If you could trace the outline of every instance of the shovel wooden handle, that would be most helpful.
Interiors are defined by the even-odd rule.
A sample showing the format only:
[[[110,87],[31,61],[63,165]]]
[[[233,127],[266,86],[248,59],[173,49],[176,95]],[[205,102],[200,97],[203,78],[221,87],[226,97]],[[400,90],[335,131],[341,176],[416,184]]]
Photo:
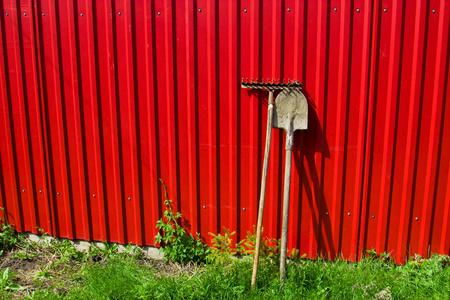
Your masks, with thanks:
[[[290,189],[291,169],[292,153],[293,143],[293,133],[292,128],[289,128],[286,133],[286,146],[285,169],[284,185],[283,208],[282,231],[281,241],[280,262],[280,281],[283,282],[285,277],[286,268],[287,252],[287,243],[288,231],[289,215]]]
[[[257,274],[260,247],[262,230],[263,215],[264,211],[265,195],[267,176],[270,150],[271,140],[271,136],[273,120],[273,91],[269,91],[268,107],[267,128],[266,134],[265,153],[263,167],[262,177],[260,198],[258,215],[257,228],[257,234],[255,249],[253,270],[251,286],[252,290],[255,287]]]

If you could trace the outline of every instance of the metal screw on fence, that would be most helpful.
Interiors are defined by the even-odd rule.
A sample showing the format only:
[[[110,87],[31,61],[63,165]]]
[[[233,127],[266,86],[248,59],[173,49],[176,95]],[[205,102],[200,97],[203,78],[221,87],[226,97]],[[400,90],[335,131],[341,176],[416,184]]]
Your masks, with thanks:
[[[85,15],[82,13],[80,13],[80,16],[83,17]]]
[[[39,193],[42,193],[42,190],[39,190]]]
[[[59,191],[58,193],[57,191],[57,195],[60,195]]]
[[[158,15],[161,15],[161,12],[157,12]]]
[[[287,11],[290,12],[290,8],[288,8]]]
[[[198,9],[198,12],[201,12],[201,9]]]
[[[359,7],[358,9],[356,9],[357,12],[361,12],[360,11]]]
[[[327,212],[324,214],[329,215],[329,213]]]
[[[335,13],[337,10],[337,8],[334,8]]]
[[[434,9],[433,8],[432,13],[435,13],[437,11]]]
[[[349,211],[347,215],[350,216],[351,214]]]
[[[415,220],[418,221],[419,219],[420,218],[416,217]]]
[[[206,209],[206,206],[203,206],[203,209]]]
[[[247,9],[244,9],[244,12],[247,12]]]
[[[93,195],[94,199],[96,196],[94,193]]]
[[[7,13],[4,15],[9,16],[9,14]]]
[[[128,200],[131,201],[131,197],[128,197]]]
[[[26,16],[26,13],[23,13],[23,16]]]
[[[45,16],[45,13],[42,13],[42,16]]]
[[[372,219],[376,218],[374,217],[376,216],[372,215]]]
[[[24,193],[25,191],[23,188],[22,192]]]
[[[243,211],[247,210],[245,209],[247,208],[243,207]]]
[[[119,17],[121,14],[121,12],[118,12]]]
[[[385,9],[383,9],[384,12],[388,12],[387,11],[386,7]]]

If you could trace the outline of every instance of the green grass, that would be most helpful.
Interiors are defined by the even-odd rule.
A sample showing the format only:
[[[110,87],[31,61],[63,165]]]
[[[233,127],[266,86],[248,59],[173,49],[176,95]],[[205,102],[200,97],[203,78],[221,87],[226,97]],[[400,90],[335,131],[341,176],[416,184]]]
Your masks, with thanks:
[[[5,222],[0,234],[0,299],[202,299],[375,299],[379,300],[394,299],[450,299],[450,256],[434,255],[426,260],[416,256],[401,266],[394,264],[388,254],[378,254],[372,250],[367,252],[368,257],[357,263],[342,261],[312,260],[302,259],[296,255],[288,265],[284,284],[280,284],[278,266],[276,256],[262,255],[260,263],[256,289],[252,290],[250,286],[253,264],[251,256],[246,256],[242,259],[223,259],[222,254],[217,247],[209,253],[212,257],[209,264],[197,265],[191,264],[185,265],[153,260],[144,256],[139,248],[127,247],[125,252],[119,253],[117,244],[103,243],[102,247],[94,246],[87,251],[79,251],[67,240],[60,241],[43,239],[39,242],[33,242],[16,233],[12,226]],[[229,236],[216,235],[218,241],[228,241]]]
[[[251,291],[250,287],[252,268],[252,261],[248,259],[237,260],[227,266],[207,265],[191,273],[187,272],[161,275],[155,268],[142,266],[137,259],[130,257],[114,257],[101,263],[90,262],[84,265],[76,280],[71,279],[72,286],[63,294],[55,295],[54,293],[37,289],[32,297],[36,299],[206,299],[450,299],[450,269],[447,265],[449,257],[436,255],[429,259],[408,262],[403,267],[377,260],[364,260],[359,263],[351,263],[343,261],[330,262],[321,260],[315,261],[306,260],[288,264],[286,284],[281,285],[278,278],[279,274],[277,266],[265,262],[260,266],[256,290]]]

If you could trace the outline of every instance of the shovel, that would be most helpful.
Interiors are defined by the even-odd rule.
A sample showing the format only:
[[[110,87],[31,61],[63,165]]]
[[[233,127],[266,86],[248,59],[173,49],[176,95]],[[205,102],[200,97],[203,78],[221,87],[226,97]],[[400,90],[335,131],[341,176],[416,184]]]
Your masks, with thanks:
[[[293,136],[295,130],[303,129],[307,129],[308,109],[307,101],[305,97],[298,88],[284,89],[276,98],[275,103],[275,109],[273,119],[273,128],[284,129],[286,133],[286,139],[285,148],[286,152],[285,165],[284,188],[283,205],[282,233],[281,242],[281,249],[280,254],[281,258],[280,263],[280,281],[284,281],[286,268],[287,250],[288,225],[289,217],[290,184],[291,172],[291,165],[293,145]]]

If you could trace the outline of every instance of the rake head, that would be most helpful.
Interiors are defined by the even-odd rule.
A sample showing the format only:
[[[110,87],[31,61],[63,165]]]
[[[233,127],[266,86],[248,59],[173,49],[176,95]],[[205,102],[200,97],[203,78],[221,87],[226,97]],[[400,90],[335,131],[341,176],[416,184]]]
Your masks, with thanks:
[[[297,88],[302,89],[302,84],[298,81],[289,79],[287,80],[289,81],[285,82],[284,78],[282,82],[280,82],[279,78],[277,82],[274,78],[271,82],[269,78],[268,78],[266,82],[264,80],[260,80],[251,78],[250,82],[248,78],[242,78],[241,87],[241,88],[254,89],[262,89],[271,91],[275,90],[279,90],[283,89],[296,87]]]

